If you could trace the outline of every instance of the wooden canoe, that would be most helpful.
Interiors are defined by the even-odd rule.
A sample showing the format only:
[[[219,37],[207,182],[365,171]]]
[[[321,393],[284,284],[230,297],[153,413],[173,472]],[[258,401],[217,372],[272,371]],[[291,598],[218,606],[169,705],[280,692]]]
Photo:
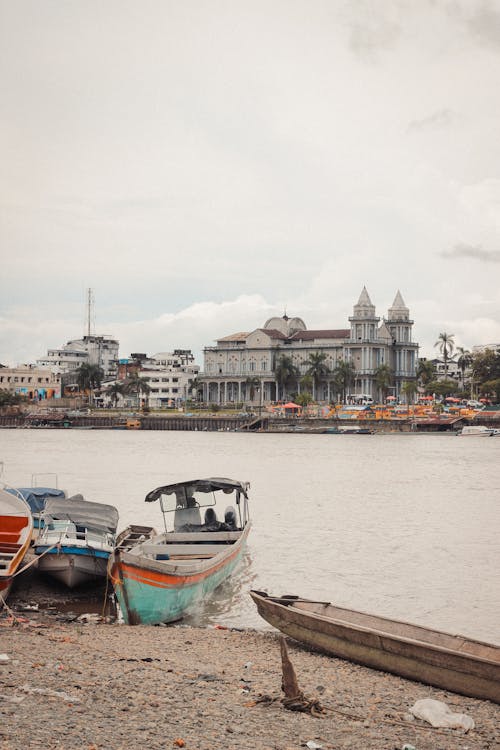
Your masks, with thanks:
[[[251,595],[261,616],[272,625],[290,637],[314,649],[330,655],[468,696],[500,703],[500,645],[490,644],[399,621],[342,608],[329,603],[316,602],[296,597],[274,597],[258,591],[250,591]]]

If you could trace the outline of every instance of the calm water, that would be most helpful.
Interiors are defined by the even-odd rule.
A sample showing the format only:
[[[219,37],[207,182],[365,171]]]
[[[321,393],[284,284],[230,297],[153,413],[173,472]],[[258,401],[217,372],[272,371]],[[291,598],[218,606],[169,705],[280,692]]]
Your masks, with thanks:
[[[251,482],[251,510],[253,523],[247,556],[235,579],[220,588],[211,602],[189,620],[198,624],[264,627],[247,592],[254,587],[277,594],[294,593],[500,643],[500,438],[463,438],[447,435],[335,435],[69,430],[0,430],[0,461],[4,462],[3,480],[16,485],[31,484],[31,474],[57,473],[59,486],[88,499],[116,505],[120,512],[120,529],[133,522],[161,526],[161,515],[157,503],[145,504],[144,497],[149,490],[166,483],[207,476],[223,476]]]

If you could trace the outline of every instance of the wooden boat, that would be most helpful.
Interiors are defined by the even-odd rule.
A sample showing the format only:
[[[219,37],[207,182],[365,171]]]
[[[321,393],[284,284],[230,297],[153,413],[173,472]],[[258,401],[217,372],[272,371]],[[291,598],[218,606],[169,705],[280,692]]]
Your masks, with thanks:
[[[138,525],[129,525],[117,536],[115,548],[121,551],[127,551],[141,542],[152,539],[157,533],[154,527]]]
[[[43,526],[35,546],[35,553],[38,557],[38,569],[64,583],[69,588],[107,576],[107,566],[109,557],[115,545],[118,519],[118,511],[114,506],[86,501],[80,494],[67,498],[54,498],[47,500],[42,516]]]
[[[316,650],[374,668],[465,695],[500,703],[500,646],[481,642],[411,624],[346,609],[322,602],[317,602],[290,596],[274,597],[258,591],[250,591],[261,617],[287,635]]]
[[[24,558],[30,546],[33,527],[33,520],[29,506],[21,496],[8,493],[5,489],[0,489],[0,607],[4,604],[16,575],[20,570]]]
[[[170,622],[181,619],[187,610],[194,607],[231,575],[242,556],[251,524],[248,511],[248,483],[222,478],[209,478],[188,481],[162,486],[148,493],[145,502],[160,501],[165,531],[127,548],[117,545],[109,562],[110,577],[124,621],[128,624],[153,624]],[[223,521],[217,519],[217,511],[222,501],[225,507]]]

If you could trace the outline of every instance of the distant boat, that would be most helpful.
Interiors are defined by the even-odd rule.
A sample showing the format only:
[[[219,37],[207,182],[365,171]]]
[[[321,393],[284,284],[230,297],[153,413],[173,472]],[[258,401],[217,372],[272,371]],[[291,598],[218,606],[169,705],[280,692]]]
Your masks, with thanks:
[[[165,531],[127,546],[126,536],[117,546],[109,562],[109,573],[125,624],[153,624],[170,622],[181,619],[187,611],[218,587],[235,569],[242,556],[251,525],[248,508],[248,483],[224,478],[209,478],[193,480],[162,486],[150,492],[145,498],[147,502],[159,500],[163,518]]]
[[[0,608],[7,598],[16,575],[19,571],[25,556],[30,546],[33,527],[33,520],[29,506],[21,496],[9,493],[3,489],[0,489]]]
[[[115,545],[118,520],[118,511],[114,506],[86,501],[80,494],[67,498],[53,498],[47,500],[42,515],[43,526],[35,546],[35,553],[38,557],[38,570],[50,575],[71,588],[87,582],[106,577],[108,560]]]
[[[293,596],[275,597],[259,591],[250,591],[261,617],[287,635],[316,650],[374,668],[465,695],[500,703],[500,645],[489,644],[399,621],[342,608],[329,603],[314,601]]]
[[[346,425],[328,427],[322,432],[329,434],[372,434],[375,432],[373,430],[367,427],[363,427],[354,425]]]
[[[458,434],[460,436],[480,436],[484,437],[493,436],[494,430],[483,425],[471,425],[469,426],[464,426]]]

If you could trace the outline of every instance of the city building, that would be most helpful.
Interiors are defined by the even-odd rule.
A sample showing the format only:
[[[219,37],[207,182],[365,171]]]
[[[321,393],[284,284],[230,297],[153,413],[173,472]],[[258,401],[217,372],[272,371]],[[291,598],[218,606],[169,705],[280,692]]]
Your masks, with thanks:
[[[364,287],[349,319],[351,328],[309,329],[300,317],[271,317],[262,327],[250,332],[239,332],[218,339],[215,345],[204,348],[204,367],[199,379],[203,385],[203,400],[209,403],[224,404],[235,402],[251,402],[265,403],[277,401],[280,394],[276,374],[276,369],[282,355],[288,355],[300,374],[296,389],[300,393],[300,378],[308,373],[310,354],[323,353],[329,372],[318,384],[315,396],[318,401],[328,402],[340,398],[333,383],[333,373],[340,362],[352,362],[355,372],[351,395],[364,394],[378,401],[382,396],[376,382],[377,368],[386,364],[392,372],[392,383],[389,389],[394,398],[399,398],[403,382],[416,379],[418,344],[412,341],[413,322],[399,290],[386,318],[380,322],[367,291]]]
[[[36,361],[38,366],[50,368],[59,373],[67,373],[75,371],[84,363],[97,365],[103,370],[104,378],[115,377],[117,373],[119,342],[107,336],[90,334],[80,339],[70,341],[60,349],[49,349],[46,357]]]
[[[24,364],[13,368],[0,366],[0,389],[6,390],[11,393],[21,395],[31,400],[40,401],[48,399],[57,398],[61,397],[61,378],[59,373],[55,373],[50,369],[31,364]]]
[[[119,365],[120,381],[125,382],[127,378],[137,376],[146,383],[149,389],[148,393],[134,394],[124,394],[121,400],[125,406],[136,407],[138,400],[143,405],[152,409],[174,407],[180,407],[191,395],[191,384],[196,378],[199,372],[199,366],[194,363],[194,357],[190,350],[179,350],[172,352],[160,352],[149,357],[145,354],[132,354],[129,360],[121,360]]]

